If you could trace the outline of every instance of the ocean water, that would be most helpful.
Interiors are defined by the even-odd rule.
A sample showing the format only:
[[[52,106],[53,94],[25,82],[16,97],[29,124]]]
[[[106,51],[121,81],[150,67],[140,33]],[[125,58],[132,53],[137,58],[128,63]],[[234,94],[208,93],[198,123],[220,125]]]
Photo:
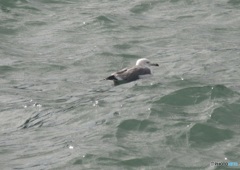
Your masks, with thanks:
[[[138,169],[143,170],[234,169],[224,163],[235,162],[240,163],[240,44],[240,0],[150,0],[117,1],[113,0],[84,1],[70,0],[0,0],[0,140],[0,169],[5,170],[17,169],[32,170],[54,169],[63,170],[95,169],[110,170],[126,170]],[[102,80],[116,70],[136,64],[136,60],[145,57],[159,64],[159,68],[153,68],[153,77],[114,87],[111,82]],[[240,165],[233,168],[240,169]]]

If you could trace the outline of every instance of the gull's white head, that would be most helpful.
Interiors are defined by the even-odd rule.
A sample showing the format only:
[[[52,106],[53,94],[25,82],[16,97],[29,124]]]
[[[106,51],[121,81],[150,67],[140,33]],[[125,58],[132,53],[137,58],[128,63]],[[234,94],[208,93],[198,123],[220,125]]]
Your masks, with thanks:
[[[137,66],[141,66],[145,67],[152,66],[159,66],[159,65],[155,63],[151,63],[148,59],[144,58],[140,58],[142,59],[138,59],[136,63]]]

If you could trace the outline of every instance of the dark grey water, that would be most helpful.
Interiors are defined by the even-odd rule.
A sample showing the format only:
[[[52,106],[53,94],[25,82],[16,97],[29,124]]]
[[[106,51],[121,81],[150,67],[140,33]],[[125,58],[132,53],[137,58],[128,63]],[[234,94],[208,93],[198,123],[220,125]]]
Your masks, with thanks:
[[[29,170],[52,169],[139,169],[143,170],[158,169],[227,169],[231,167],[217,166],[210,166],[211,162],[240,162],[240,124],[240,87],[239,83],[240,67],[240,0],[218,0],[214,1],[204,0],[152,0],[117,1],[103,0],[98,1],[56,0],[0,0],[0,128],[0,169],[25,169]],[[153,77],[115,87],[110,82],[101,80],[121,68],[135,64],[136,60],[145,57],[160,64],[159,68],[153,68]]]

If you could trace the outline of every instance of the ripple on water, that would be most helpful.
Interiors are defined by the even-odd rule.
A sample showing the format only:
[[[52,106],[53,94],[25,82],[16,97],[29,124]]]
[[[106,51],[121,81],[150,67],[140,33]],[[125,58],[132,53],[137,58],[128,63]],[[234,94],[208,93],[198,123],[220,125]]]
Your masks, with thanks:
[[[150,110],[150,119],[154,119],[164,125],[163,127],[167,127],[168,131],[171,132],[166,137],[166,143],[171,145],[180,146],[185,145],[193,147],[209,147],[213,146],[218,143],[234,138],[234,130],[230,130],[228,126],[238,126],[240,119],[239,112],[240,108],[239,101],[235,101],[239,96],[238,92],[236,92],[222,85],[216,85],[212,86],[190,87],[178,90],[164,96],[154,102]],[[157,115],[159,119],[155,119]]]
[[[16,70],[14,67],[3,65],[5,66],[0,66],[0,72],[1,74],[5,73]]]
[[[239,126],[240,118],[239,110],[240,112],[240,106],[239,101],[238,103],[226,104],[216,108],[217,109],[214,109],[211,115],[211,120],[210,118],[209,122],[214,122],[222,125],[233,126]]]
[[[37,112],[36,115],[32,116],[25,121],[20,127],[21,129],[25,129],[35,127],[39,127],[43,126],[44,122],[44,120],[39,112]]]
[[[232,139],[234,134],[231,130],[226,129],[222,129],[211,126],[207,124],[196,123],[193,127],[191,127],[189,135],[189,140],[192,145],[192,146],[196,147],[203,146],[213,146],[215,143],[220,142],[226,140]]]
[[[211,99],[220,98],[222,98],[233,97],[235,94],[238,95],[238,93],[230,89],[223,85],[214,85],[216,86],[212,86],[211,89],[212,89],[211,94]]]
[[[163,103],[171,105],[180,106],[185,106],[198,104],[205,100],[212,99],[230,97],[231,97],[237,92],[234,92],[226,87],[222,85],[216,85],[214,86],[210,86],[194,87],[190,87],[178,90],[171,93],[162,97],[160,100],[156,101],[158,103]]]
[[[157,132],[158,128],[158,127],[155,123],[155,122],[148,120],[126,119],[128,120],[122,120],[118,126],[114,133],[115,138],[116,136],[117,141],[121,147],[126,148],[124,147],[135,149],[133,148],[137,148],[142,147],[142,149],[147,147],[146,144],[142,138],[150,137],[154,138],[154,133]],[[140,150],[138,151],[132,151],[128,153],[137,152],[141,152],[144,150]]]
[[[186,106],[191,105],[198,104],[203,101],[209,99],[211,90],[211,87],[209,86],[205,86],[203,87],[190,87],[178,90],[171,93],[162,97],[159,101],[156,101],[156,103],[164,103],[169,105],[180,106]]]
[[[95,162],[100,165],[108,165],[106,166],[112,165],[125,166],[129,167],[129,166],[133,167],[146,166],[152,165],[155,161],[155,159],[151,157],[141,156],[143,157],[125,158],[120,159],[118,158],[106,157],[102,156],[100,157],[96,155],[92,154],[87,154],[79,158],[77,158],[73,160],[72,161],[74,165],[82,165],[86,166],[92,162]]]
[[[147,11],[153,8],[156,3],[157,2],[153,3],[155,2],[141,2],[141,3],[136,5],[130,9],[130,11],[136,14],[139,14]]]
[[[152,106],[150,115],[165,116],[172,116],[168,114],[175,114],[175,113],[179,114],[183,113],[183,115],[188,116],[185,114],[192,113],[200,114],[202,115],[207,113],[207,114],[211,115],[212,110],[216,109],[217,105],[217,104],[221,104],[225,103],[229,101],[235,100],[235,96],[239,96],[239,94],[226,87],[222,85],[215,85],[213,86],[191,87],[189,87],[174,91],[169,94],[165,95],[159,99],[154,102]]]
[[[123,160],[118,163],[121,165],[131,166],[133,167],[146,166],[150,166],[150,165],[152,166],[155,161],[153,157],[137,157],[139,158],[134,158]]]
[[[239,6],[240,5],[240,1],[238,0],[229,0],[228,3],[235,6]]]
[[[154,127],[155,122],[154,124],[154,122],[146,119],[144,120],[130,119],[126,119],[128,120],[123,120],[118,126],[118,130],[133,131],[155,131],[156,129]]]
[[[98,23],[105,28],[105,27],[108,28],[116,28],[114,27],[118,26],[118,24],[113,16],[104,15],[100,15],[95,18],[96,23]]]

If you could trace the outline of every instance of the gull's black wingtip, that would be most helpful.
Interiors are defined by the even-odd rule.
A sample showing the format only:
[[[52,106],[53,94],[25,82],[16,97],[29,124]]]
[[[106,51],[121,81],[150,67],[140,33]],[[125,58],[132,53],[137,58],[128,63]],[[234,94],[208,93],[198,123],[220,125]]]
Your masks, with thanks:
[[[113,75],[110,76],[104,79],[107,80],[119,80]]]

